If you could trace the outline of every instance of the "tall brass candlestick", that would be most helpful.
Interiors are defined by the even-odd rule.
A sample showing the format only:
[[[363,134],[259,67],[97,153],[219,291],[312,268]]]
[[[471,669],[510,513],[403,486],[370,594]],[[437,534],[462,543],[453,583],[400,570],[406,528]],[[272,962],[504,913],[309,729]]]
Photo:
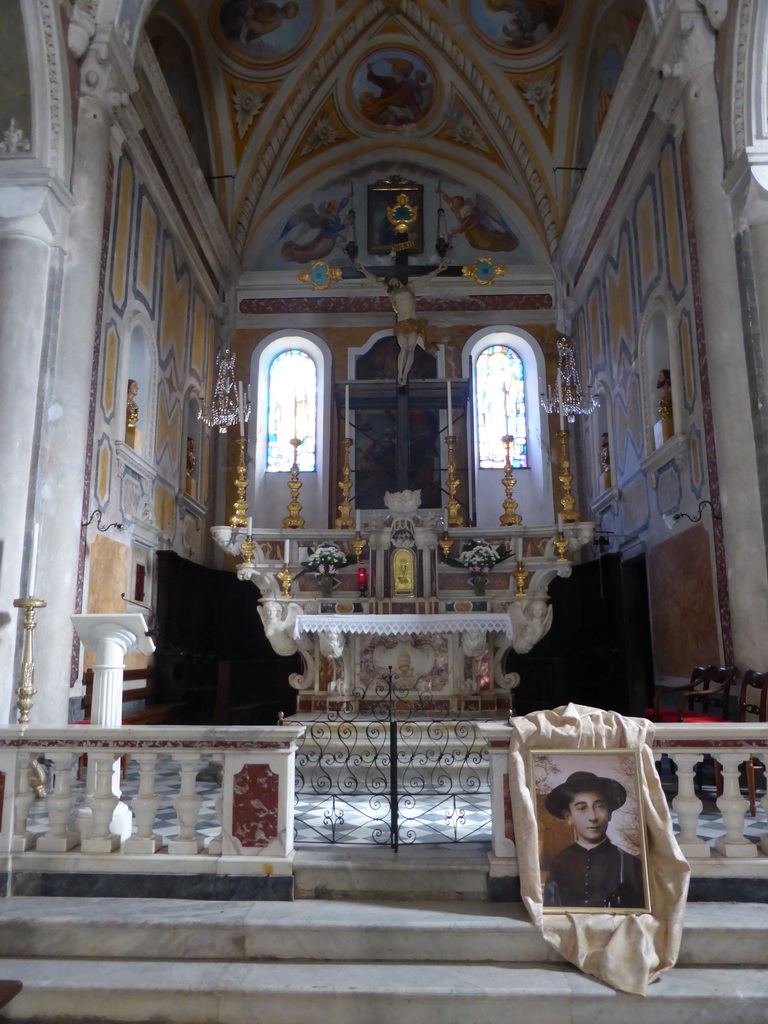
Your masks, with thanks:
[[[512,492],[517,481],[512,474],[512,466],[510,452],[510,447],[514,439],[511,435],[506,435],[501,439],[506,448],[506,454],[503,483],[506,496],[503,503],[504,513],[499,520],[500,525],[512,526],[522,524],[522,518],[516,511],[518,504],[512,497]]]
[[[246,451],[246,438],[242,436],[235,440],[238,447],[238,464],[236,472],[235,488],[239,496],[234,503],[234,513],[230,520],[230,527],[246,527],[248,505],[244,498],[247,487],[245,451]]]
[[[19,712],[18,723],[25,728],[29,722],[29,713],[33,703],[33,699],[37,692],[33,685],[34,675],[33,644],[32,633],[36,626],[35,616],[36,610],[47,606],[44,600],[32,597],[15,599],[12,606],[25,609],[25,615],[23,625],[25,631],[20,684],[16,691],[18,698],[16,706]]]
[[[563,429],[556,434],[562,445],[561,470],[558,478],[563,486],[563,495],[560,500],[563,511],[563,522],[579,522],[579,515],[575,507],[576,501],[571,492],[571,486],[573,477],[570,472],[569,449],[569,433],[567,429]]]
[[[294,458],[289,479],[287,483],[291,497],[287,506],[288,516],[283,518],[282,522],[283,528],[304,528],[305,521],[300,515],[302,508],[298,500],[298,494],[302,486],[299,476],[298,461],[297,463],[298,447],[302,444],[302,439],[294,438],[290,442],[294,449]]]
[[[335,528],[340,529],[352,528],[353,522],[351,515],[352,506],[349,500],[349,494],[352,487],[349,460],[349,452],[353,442],[349,437],[343,441],[344,448],[341,478],[338,485],[342,495],[342,500],[338,507],[340,515],[335,519]]]
[[[450,433],[445,439],[448,451],[448,461],[446,479],[446,488],[450,497],[447,503],[448,519],[447,526],[452,527],[459,527],[464,525],[459,502],[454,498],[459,485],[459,481],[455,471],[454,447],[458,438]]]

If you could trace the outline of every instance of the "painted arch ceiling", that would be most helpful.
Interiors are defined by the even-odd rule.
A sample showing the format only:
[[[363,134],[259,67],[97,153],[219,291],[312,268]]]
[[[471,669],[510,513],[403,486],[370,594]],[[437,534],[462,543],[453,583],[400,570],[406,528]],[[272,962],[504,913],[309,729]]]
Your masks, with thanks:
[[[440,206],[453,243],[453,262],[487,255],[513,268],[548,267],[584,166],[589,157],[645,6],[640,0],[282,0],[158,0],[143,25],[245,270],[285,270],[318,259],[344,261],[342,247],[351,237],[351,211],[355,212],[357,240],[364,254],[367,240],[387,241],[366,202],[367,186],[394,174],[423,186],[425,259],[432,255]]]

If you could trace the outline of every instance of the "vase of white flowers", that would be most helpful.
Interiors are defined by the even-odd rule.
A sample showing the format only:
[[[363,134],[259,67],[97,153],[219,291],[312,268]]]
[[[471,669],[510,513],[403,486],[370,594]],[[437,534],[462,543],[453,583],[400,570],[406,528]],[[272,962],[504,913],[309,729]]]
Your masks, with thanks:
[[[495,548],[485,541],[468,541],[457,559],[445,558],[444,561],[448,564],[468,569],[470,581],[473,587],[476,596],[485,596],[488,576],[497,563],[509,556],[502,546]]]
[[[352,559],[348,558],[334,543],[323,543],[314,548],[310,548],[307,560],[301,564],[305,567],[297,575],[301,575],[307,572],[312,572],[318,576],[322,598],[332,597],[333,589],[338,583],[338,570],[351,563]]]

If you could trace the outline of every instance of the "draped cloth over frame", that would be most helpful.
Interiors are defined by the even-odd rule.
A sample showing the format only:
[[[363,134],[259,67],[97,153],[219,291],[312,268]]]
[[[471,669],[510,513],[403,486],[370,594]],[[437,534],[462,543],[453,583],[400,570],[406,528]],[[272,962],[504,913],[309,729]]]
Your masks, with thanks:
[[[511,719],[510,767],[509,782],[522,897],[532,920],[546,941],[575,966],[615,988],[645,996],[648,984],[675,964],[681,940],[690,869],[674,838],[668,806],[656,771],[652,747],[654,725],[647,720],[624,717],[616,713],[572,704]],[[629,748],[639,751],[638,799],[642,801],[646,830],[651,913],[635,914],[607,913],[544,913],[534,786],[529,774],[530,750],[590,751]]]

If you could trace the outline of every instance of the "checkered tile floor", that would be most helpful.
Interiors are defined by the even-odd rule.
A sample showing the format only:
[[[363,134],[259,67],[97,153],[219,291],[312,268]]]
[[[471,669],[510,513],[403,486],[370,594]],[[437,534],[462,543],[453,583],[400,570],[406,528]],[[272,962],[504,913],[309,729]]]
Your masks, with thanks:
[[[296,840],[297,844],[366,843],[388,844],[390,825],[389,796],[315,796],[301,795],[296,810]],[[490,842],[491,838],[490,802],[487,792],[472,795],[412,797],[400,794],[400,843]],[[155,830],[166,839],[175,837],[179,833],[172,801],[178,790],[178,768],[169,757],[159,759],[156,774],[156,789],[164,799],[158,812]],[[198,830],[206,839],[220,834],[214,803],[220,791],[216,766],[208,760],[202,763],[197,779],[197,793],[202,799]],[[701,793],[704,809],[699,821],[698,835],[710,842],[725,833],[722,818],[715,804],[715,789],[705,781]],[[768,824],[759,791],[756,817],[745,818],[745,834],[755,842],[768,832]],[[27,827],[34,833],[46,832],[49,824],[44,800],[34,800]],[[127,777],[122,782],[123,800],[129,804],[138,789],[138,767],[130,761]],[[676,791],[674,775],[662,773],[662,782],[670,802]],[[84,780],[76,781],[73,777],[72,787],[76,802],[83,800]],[[679,831],[673,811],[674,829]]]

